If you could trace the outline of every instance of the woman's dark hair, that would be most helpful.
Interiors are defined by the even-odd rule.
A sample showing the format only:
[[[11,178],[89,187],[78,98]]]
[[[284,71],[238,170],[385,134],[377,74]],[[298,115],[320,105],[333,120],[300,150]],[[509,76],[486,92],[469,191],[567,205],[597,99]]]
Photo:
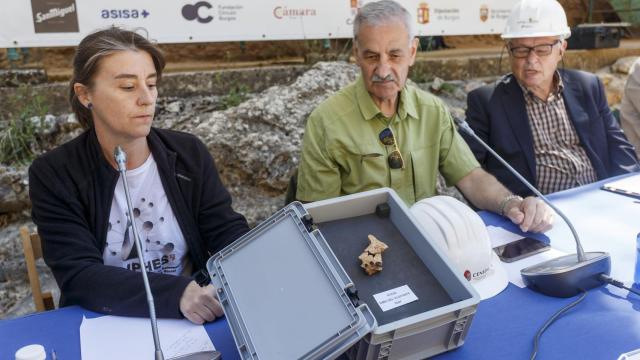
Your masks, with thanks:
[[[73,62],[73,75],[70,81],[69,92],[69,99],[72,110],[75,114],[77,119],[84,128],[89,128],[93,126],[93,121],[91,111],[84,106],[79,100],[74,91],[74,83],[80,83],[91,89],[93,78],[97,72],[100,60],[105,57],[119,51],[146,51],[152,58],[157,75],[158,82],[160,80],[165,63],[164,57],[160,49],[143,36],[133,31],[121,29],[116,27],[112,27],[107,29],[95,32],[85,37],[79,44],[76,50]]]

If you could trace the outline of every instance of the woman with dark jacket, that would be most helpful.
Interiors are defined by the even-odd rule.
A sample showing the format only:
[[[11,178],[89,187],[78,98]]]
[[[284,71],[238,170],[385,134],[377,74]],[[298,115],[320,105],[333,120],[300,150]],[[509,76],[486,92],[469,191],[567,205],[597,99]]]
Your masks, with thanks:
[[[88,35],[78,46],[73,63],[74,71],[70,84],[70,102],[76,117],[87,130],[78,137],[45,154],[33,162],[29,174],[32,215],[42,240],[45,261],[52,270],[61,291],[60,306],[79,305],[87,309],[108,314],[128,316],[149,316],[140,267],[128,216],[123,184],[113,156],[115,146],[121,146],[128,155],[127,178],[134,210],[134,223],[140,234],[146,267],[158,317],[178,318],[182,316],[197,324],[213,320],[223,314],[212,285],[201,286],[193,276],[205,269],[207,258],[249,230],[246,220],[231,208],[231,197],[221,182],[213,160],[205,145],[191,134],[152,128],[159,83],[165,63],[161,51],[141,35],[114,27]]]

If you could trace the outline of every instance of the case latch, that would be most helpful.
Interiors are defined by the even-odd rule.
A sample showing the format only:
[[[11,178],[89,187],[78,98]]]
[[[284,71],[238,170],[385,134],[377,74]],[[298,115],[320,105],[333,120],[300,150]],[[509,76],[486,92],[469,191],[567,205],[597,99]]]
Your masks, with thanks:
[[[317,229],[317,226],[314,224],[313,219],[309,214],[307,214],[303,216],[301,220],[306,229],[309,233]]]
[[[354,288],[348,287],[350,288],[345,289],[345,291],[351,301],[353,305],[353,306],[358,307],[360,299],[359,298],[358,291],[353,289]]]

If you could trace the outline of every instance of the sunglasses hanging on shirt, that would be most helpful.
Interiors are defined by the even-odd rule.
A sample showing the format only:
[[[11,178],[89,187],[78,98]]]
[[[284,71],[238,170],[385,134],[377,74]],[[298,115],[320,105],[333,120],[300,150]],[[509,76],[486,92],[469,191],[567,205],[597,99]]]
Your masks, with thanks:
[[[386,146],[393,146],[394,150],[389,154],[387,159],[389,167],[392,169],[404,169],[404,161],[401,153],[398,146],[393,132],[390,126],[388,126],[381,131],[379,136],[380,141]]]

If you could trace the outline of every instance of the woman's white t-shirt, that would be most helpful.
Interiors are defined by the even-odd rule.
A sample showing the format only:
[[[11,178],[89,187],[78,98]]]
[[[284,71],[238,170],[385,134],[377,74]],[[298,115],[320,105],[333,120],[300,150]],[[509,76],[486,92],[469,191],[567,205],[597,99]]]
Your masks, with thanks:
[[[135,222],[140,237],[143,255],[147,271],[166,274],[190,276],[192,272],[192,266],[188,254],[188,248],[163,188],[155,160],[151,154],[143,165],[135,169],[126,172],[132,202]],[[128,212],[122,177],[120,176],[116,186],[110,212],[107,236],[107,243],[103,253],[104,264],[139,271],[140,267],[135,244],[133,233],[128,225]]]

